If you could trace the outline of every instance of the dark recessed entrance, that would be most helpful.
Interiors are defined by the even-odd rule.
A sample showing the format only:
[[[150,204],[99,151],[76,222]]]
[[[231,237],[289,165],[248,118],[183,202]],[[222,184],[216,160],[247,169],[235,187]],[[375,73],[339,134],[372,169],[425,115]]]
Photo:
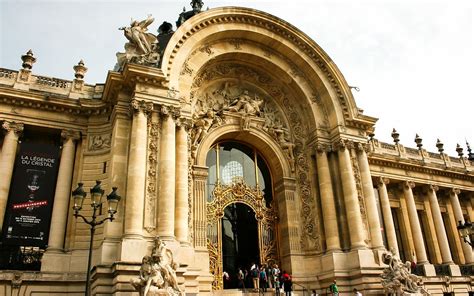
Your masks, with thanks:
[[[223,270],[229,274],[230,278],[228,281],[224,280],[224,289],[237,288],[237,280],[238,268],[240,267],[244,270],[249,270],[252,263],[259,263],[258,225],[255,216],[255,212],[248,205],[241,203],[233,203],[226,207],[224,211],[224,216],[222,220],[222,240]]]

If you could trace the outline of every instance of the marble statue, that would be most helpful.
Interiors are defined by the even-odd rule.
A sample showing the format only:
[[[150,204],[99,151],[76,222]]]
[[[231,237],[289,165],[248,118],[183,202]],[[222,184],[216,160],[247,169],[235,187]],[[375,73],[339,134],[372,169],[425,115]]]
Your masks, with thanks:
[[[382,285],[387,293],[398,295],[427,295],[426,291],[422,288],[423,283],[421,277],[411,274],[411,263],[408,261],[404,263],[397,257],[393,251],[382,253],[382,259],[384,263],[388,265],[388,268],[384,269],[382,276],[381,274]]]
[[[117,53],[117,65],[121,70],[125,63],[129,62],[148,65],[156,65],[158,62],[160,57],[158,47],[157,37],[147,31],[150,24],[154,22],[154,18],[149,14],[146,19],[141,21],[132,20],[129,27],[122,27],[118,29],[124,31],[124,36],[130,41],[125,44],[125,53]]]
[[[179,287],[176,272],[179,265],[174,260],[172,252],[161,239],[157,237],[154,241],[154,244],[151,255],[147,255],[143,257],[139,275],[139,277],[131,280],[131,283],[140,294],[140,296],[180,296],[185,294]]]

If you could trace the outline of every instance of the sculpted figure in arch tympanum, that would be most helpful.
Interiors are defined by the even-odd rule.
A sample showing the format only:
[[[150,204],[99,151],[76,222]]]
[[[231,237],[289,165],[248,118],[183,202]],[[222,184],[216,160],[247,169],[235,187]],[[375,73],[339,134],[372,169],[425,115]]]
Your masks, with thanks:
[[[285,121],[282,113],[272,100],[263,95],[249,89],[228,81],[216,86],[212,87],[199,96],[195,103],[193,117],[193,128],[191,136],[192,140],[192,151],[194,155],[198,145],[209,131],[216,127],[221,125],[226,122],[226,116],[240,117],[241,127],[243,131],[249,130],[252,125],[265,131],[279,143],[283,150],[286,151],[293,171],[294,171],[294,156],[293,149],[295,145],[291,140],[288,126]]]

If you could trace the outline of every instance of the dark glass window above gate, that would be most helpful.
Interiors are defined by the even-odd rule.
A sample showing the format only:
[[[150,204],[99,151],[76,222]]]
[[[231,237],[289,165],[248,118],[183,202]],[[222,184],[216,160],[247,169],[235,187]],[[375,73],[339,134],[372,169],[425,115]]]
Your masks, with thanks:
[[[208,153],[206,163],[209,169],[208,182],[208,201],[212,201],[212,193],[216,185],[229,186],[235,183],[243,182],[250,187],[257,187],[261,190],[268,207],[272,200],[272,189],[270,172],[264,160],[255,149],[237,142],[221,142],[213,146]]]

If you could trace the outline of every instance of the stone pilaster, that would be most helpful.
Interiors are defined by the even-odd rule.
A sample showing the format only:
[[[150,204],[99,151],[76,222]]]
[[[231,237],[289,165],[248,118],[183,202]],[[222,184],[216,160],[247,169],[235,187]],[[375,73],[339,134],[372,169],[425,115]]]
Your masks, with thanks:
[[[188,136],[189,124],[186,122],[180,121],[177,126],[176,141],[176,181],[175,220],[175,231],[176,239],[182,244],[188,244],[188,207],[189,209],[188,200],[188,157],[189,153],[188,148]]]
[[[80,138],[80,134],[77,132],[66,130],[61,132],[61,137],[64,139],[63,142],[57,180],[54,199],[54,204],[51,218],[50,235],[49,233],[48,247],[47,251],[59,251],[63,249],[63,245],[66,225],[67,225],[67,217],[69,201],[69,198],[71,194],[71,185],[75,154],[75,141]]]
[[[384,220],[384,228],[388,243],[388,249],[394,251],[397,255],[399,254],[398,243],[397,242],[395,228],[393,220],[391,208],[386,185],[390,184],[389,183],[389,179],[380,177],[377,184],[381,205],[382,213]]]
[[[442,261],[443,264],[453,264],[449,245],[447,236],[438,201],[436,194],[435,192],[439,190],[438,186],[433,185],[429,185],[427,193],[434,223],[440,249],[441,253]]]
[[[364,227],[360,207],[355,179],[349,149],[352,149],[352,142],[342,140],[335,146],[338,150],[339,166],[342,181],[342,185],[347,216],[351,243],[351,249],[355,249],[366,248]]]
[[[450,192],[450,201],[453,208],[456,223],[460,222],[464,224],[465,222],[464,217],[462,213],[462,209],[459,200],[459,196],[460,190],[456,188],[453,188]],[[473,262],[473,255],[472,248],[468,243],[462,242],[462,247],[466,263],[467,264],[472,264]],[[459,238],[459,233],[456,233],[455,236]]]
[[[335,204],[329,167],[327,155],[328,147],[324,145],[318,145],[316,154],[317,160],[317,169],[321,200],[321,205],[324,224],[324,228],[326,240],[327,251],[341,250],[337,219],[337,214]]]
[[[175,237],[175,191],[176,187],[175,183],[176,179],[176,126],[175,122],[176,116],[175,110],[167,106],[161,106],[162,125],[160,143],[160,156],[159,163],[160,177],[159,184],[157,233],[162,239],[173,240]]]
[[[358,156],[358,160],[361,178],[363,194],[364,194],[370,233],[371,241],[372,248],[377,249],[382,249],[384,248],[380,222],[374,190],[374,188],[370,172],[370,169],[367,156],[364,145],[362,143],[358,143],[357,146]]]
[[[0,226],[0,231],[3,226],[3,222],[8,199],[9,190],[12,177],[19,137],[24,128],[23,124],[11,121],[3,121],[2,127],[6,132],[0,157]]]
[[[421,225],[418,216],[415,202],[412,189],[416,185],[410,181],[405,181],[402,186],[404,194],[407,204],[408,216],[409,214],[410,227],[412,232],[416,255],[418,264],[424,264],[428,263],[425,246],[422,233]]]
[[[130,102],[133,115],[130,143],[129,161],[127,182],[125,216],[125,224],[124,231],[125,237],[141,236],[143,229],[144,206],[145,196],[146,168],[147,161],[146,157],[147,137],[147,115],[152,109],[154,105],[134,99]]]
[[[208,174],[208,168],[199,166],[193,166],[193,193],[194,198],[193,203],[193,210],[194,246],[197,249],[204,249],[207,247],[206,236],[207,225],[206,210],[207,212],[206,205],[207,200],[206,195],[206,186]]]

